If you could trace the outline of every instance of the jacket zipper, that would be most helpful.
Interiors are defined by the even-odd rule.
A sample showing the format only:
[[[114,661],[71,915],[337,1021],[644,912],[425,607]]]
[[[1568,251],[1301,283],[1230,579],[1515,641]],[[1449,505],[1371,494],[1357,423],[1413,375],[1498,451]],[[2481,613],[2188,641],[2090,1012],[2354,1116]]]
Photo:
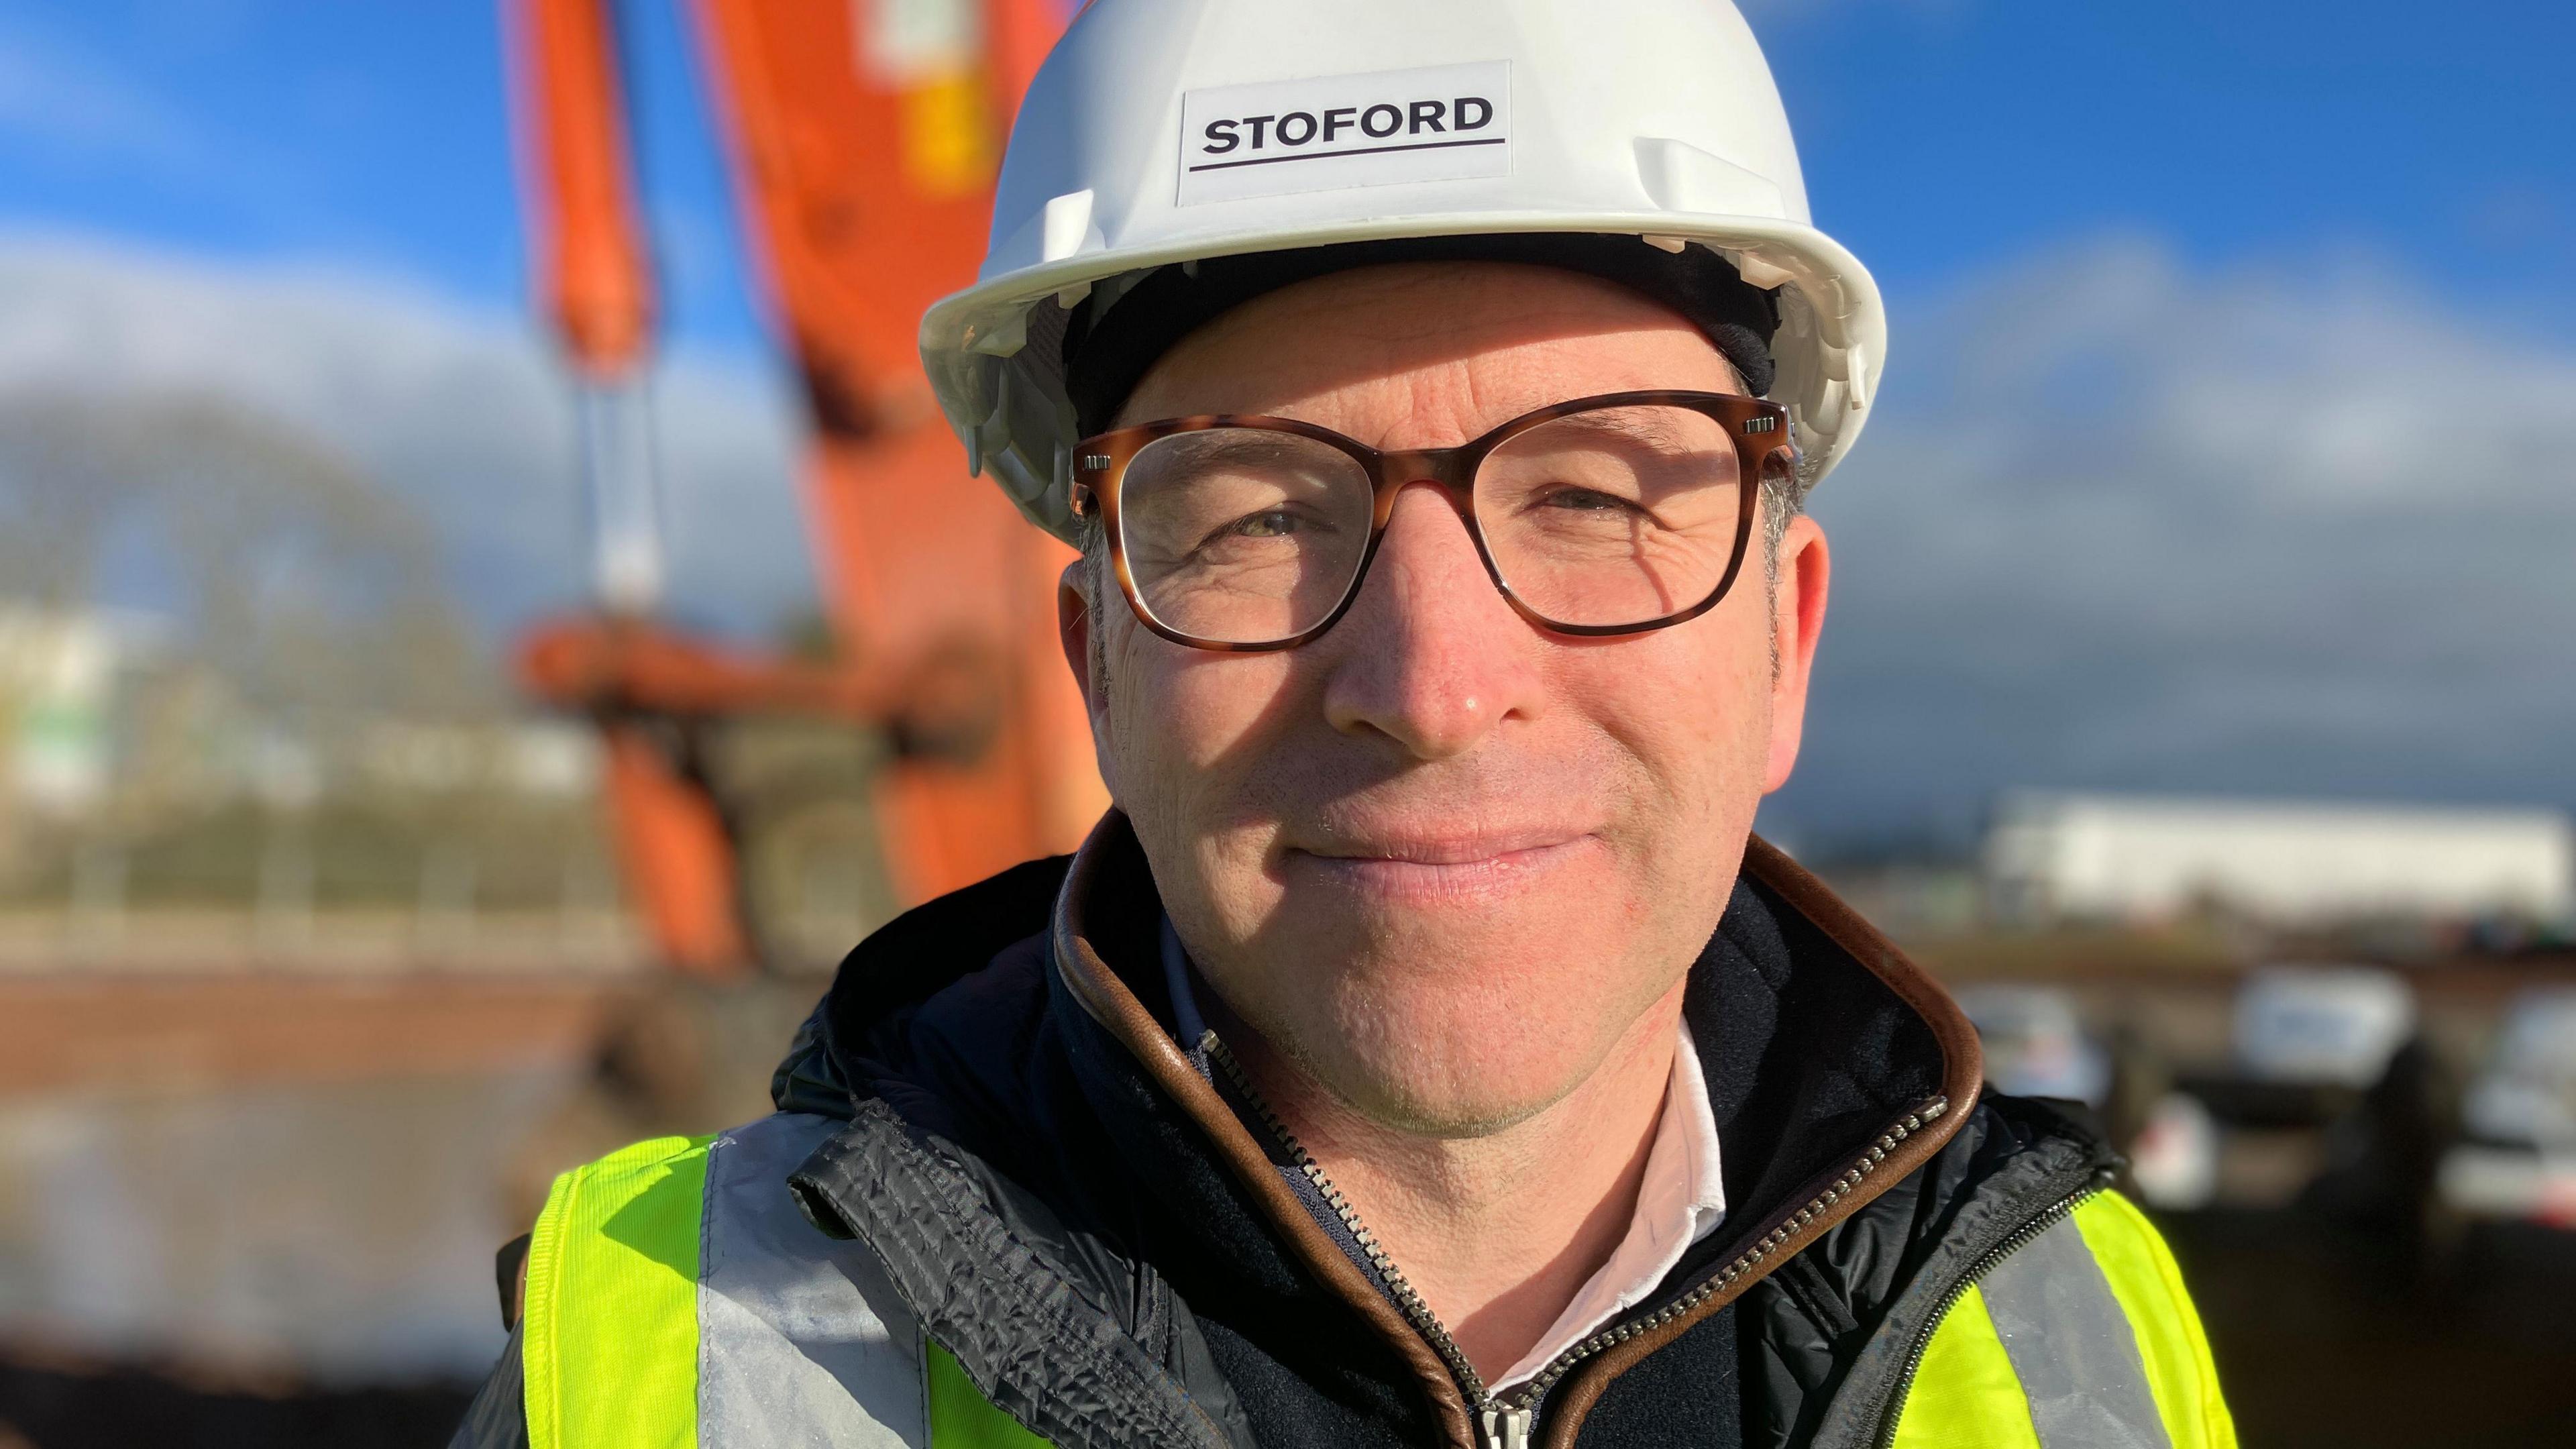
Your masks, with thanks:
[[[1444,1326],[1360,1219],[1355,1208],[1272,1109],[1212,1028],[1202,1036],[1201,1047],[1279,1146],[1341,1220],[1386,1285],[1400,1312],[1449,1368],[1462,1391],[1482,1437],[1482,1449],[1528,1449],[1535,1441],[1538,1405],[1551,1387],[1577,1365],[1598,1353],[1666,1325],[1723,1292],[1747,1272],[1800,1238],[1814,1221],[1871,1176],[1898,1145],[1948,1109],[1947,1097],[1935,1095],[1886,1130],[1863,1156],[1822,1191],[1712,1277],[1646,1317],[1614,1325],[1569,1347],[1521,1386],[1503,1395],[1494,1395]]]
[[[1970,1287],[2008,1257],[2066,1219],[2085,1202],[2105,1190],[2093,1184],[2068,1195],[2040,1213],[1986,1253],[1946,1291],[1913,1339],[1902,1369],[1890,1393],[1876,1443],[1877,1449],[1892,1449],[1899,1422],[1915,1378],[1939,1325],[1964,1297]]]

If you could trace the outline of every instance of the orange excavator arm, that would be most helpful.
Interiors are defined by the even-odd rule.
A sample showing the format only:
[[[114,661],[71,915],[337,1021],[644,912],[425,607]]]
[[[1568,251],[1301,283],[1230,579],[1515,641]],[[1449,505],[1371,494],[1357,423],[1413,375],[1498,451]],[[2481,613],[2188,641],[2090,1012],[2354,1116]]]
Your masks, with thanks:
[[[1093,766],[1086,721],[1054,640],[1054,581],[1070,553],[1023,523],[995,488],[969,480],[963,449],[942,424],[918,365],[918,320],[931,301],[972,281],[989,222],[994,175],[1017,101],[1064,22],[1051,0],[697,0],[705,53],[729,124],[744,210],[811,398],[817,434],[803,482],[818,571],[838,636],[872,668],[917,675],[947,659],[991,661],[992,745],[978,759],[918,758],[899,763],[879,784],[878,811],[899,896],[920,900],[1077,841],[1105,803]]]
[[[582,392],[600,616],[543,629],[523,652],[523,674],[542,697],[591,712],[608,732],[611,806],[625,874],[666,957],[687,970],[726,975],[748,964],[757,935],[743,918],[739,844],[695,743],[729,717],[762,713],[816,715],[882,728],[908,748],[877,781],[876,816],[898,896],[917,901],[1075,842],[1104,805],[1080,701],[1054,644],[1053,581],[1069,554],[1019,520],[995,489],[972,481],[920,378],[914,336],[927,303],[972,279],[990,209],[994,173],[1013,109],[1065,17],[1055,0],[694,0],[704,68],[721,103],[749,233],[809,399],[815,432],[803,472],[805,514],[840,658],[830,666],[768,658],[664,634],[646,621],[660,584],[660,541],[641,398],[653,299],[630,173],[610,11],[598,0],[509,0],[541,294]]]
[[[638,211],[614,32],[603,0],[514,0],[506,9],[534,276],[575,385],[582,424],[583,469],[593,525],[594,588],[621,633],[655,603],[659,585],[659,540],[644,403],[654,296]],[[603,734],[605,805],[621,872],[665,962],[695,975],[732,975],[749,962],[733,848],[725,823],[694,762],[672,748],[675,736],[613,695],[556,695],[559,700],[591,707]],[[541,637],[530,653],[541,670],[550,645]]]
[[[647,361],[654,301],[629,160],[625,105],[609,19],[602,0],[518,0],[507,8],[518,135],[522,142],[534,267],[543,295],[543,305],[573,367],[592,380],[612,381],[634,376]]]

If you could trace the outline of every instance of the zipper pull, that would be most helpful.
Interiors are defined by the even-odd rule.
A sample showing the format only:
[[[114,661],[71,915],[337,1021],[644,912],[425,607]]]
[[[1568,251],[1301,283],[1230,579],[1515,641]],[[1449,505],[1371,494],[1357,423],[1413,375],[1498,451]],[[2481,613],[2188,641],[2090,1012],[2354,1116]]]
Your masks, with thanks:
[[[1535,1415],[1533,1408],[1516,1408],[1492,1403],[1481,1411],[1483,1449],[1528,1449],[1534,1427]]]

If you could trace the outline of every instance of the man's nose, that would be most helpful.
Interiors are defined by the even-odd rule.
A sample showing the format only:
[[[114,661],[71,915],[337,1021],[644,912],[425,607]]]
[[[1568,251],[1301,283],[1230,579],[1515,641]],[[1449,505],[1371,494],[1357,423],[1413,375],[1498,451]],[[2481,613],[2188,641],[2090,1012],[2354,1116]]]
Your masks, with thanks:
[[[1539,707],[1536,634],[1494,586],[1462,518],[1435,487],[1411,486],[1400,494],[1368,576],[1349,611],[1317,644],[1330,648],[1331,662],[1324,700],[1328,720],[1340,731],[1383,734],[1420,760],[1467,754],[1495,727],[1515,714],[1526,717]]]

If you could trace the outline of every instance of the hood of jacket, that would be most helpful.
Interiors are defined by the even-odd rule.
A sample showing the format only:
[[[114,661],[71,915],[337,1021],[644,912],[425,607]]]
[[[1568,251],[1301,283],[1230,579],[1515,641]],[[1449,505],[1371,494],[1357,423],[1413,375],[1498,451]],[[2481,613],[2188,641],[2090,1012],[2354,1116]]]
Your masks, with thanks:
[[[1111,1300],[1129,1333],[1171,1332],[1151,1306],[1166,1285],[1256,1421],[1294,1409],[1315,1443],[1475,1443],[1461,1380],[1297,1186],[1285,1147],[1211,1080],[1204,1057],[1176,1040],[1159,955],[1162,906],[1132,832],[1113,812],[1076,856],[1033,862],[900,916],[853,951],[774,1077],[780,1109],[846,1117],[884,1110],[973,1172],[1086,1295]],[[2110,1157],[2098,1140],[2045,1108],[1978,1098],[1982,1062],[1973,1029],[1940,988],[1804,871],[1756,839],[1717,930],[1691,969],[1684,1002],[1722,1142],[1728,1216],[1592,1354],[1547,1389],[1540,1421],[1543,1444],[1646,1442],[1618,1425],[1659,1414],[1666,1361],[1739,1370],[1743,1443],[1867,1443],[1945,1284],[2048,1207],[2099,1181]],[[797,1179],[809,1213],[828,1231],[856,1232],[865,1188],[846,1172],[808,1171]],[[1264,1400],[1272,1382],[1311,1387],[1294,1405]]]

